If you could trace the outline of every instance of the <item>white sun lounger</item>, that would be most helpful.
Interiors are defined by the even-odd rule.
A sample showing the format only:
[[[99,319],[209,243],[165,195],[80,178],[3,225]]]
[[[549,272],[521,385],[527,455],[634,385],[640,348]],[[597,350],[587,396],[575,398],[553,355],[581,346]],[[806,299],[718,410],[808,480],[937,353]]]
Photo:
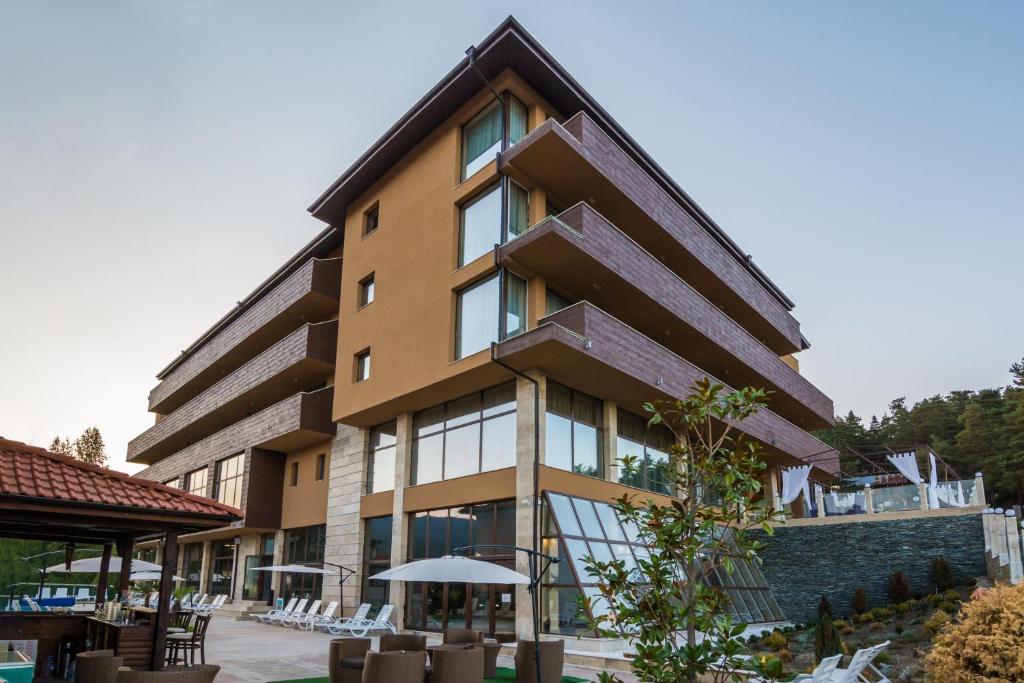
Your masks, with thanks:
[[[332,623],[335,619],[334,615],[338,605],[337,601],[330,601],[322,613],[309,616],[308,613],[306,618],[296,624],[300,629],[312,631],[322,624]]]
[[[340,617],[329,623],[320,625],[320,628],[334,635],[341,635],[340,627],[356,621],[362,622],[365,621],[368,613],[371,608],[371,604],[363,602],[352,617]]]
[[[308,599],[302,598],[295,606],[291,612],[285,614],[281,614],[267,620],[267,623],[278,625],[282,624],[285,620],[294,614],[303,613],[305,612],[306,605],[308,604]]]
[[[297,611],[280,621],[280,625],[287,626],[294,626],[299,624],[309,618],[311,618],[318,614],[320,606],[322,601],[318,599],[313,601],[305,612]]]
[[[256,614],[252,615],[252,618],[262,623],[270,623],[271,619],[291,614],[298,602],[298,598],[293,596],[283,608],[278,609],[276,608],[262,614]]]
[[[397,629],[390,621],[390,617],[394,609],[393,605],[387,604],[382,607],[380,611],[374,619],[363,619],[361,622],[351,621],[344,624],[335,626],[342,633],[348,633],[357,637],[364,637],[368,632],[375,631],[389,631],[393,633],[397,633]]]
[[[851,659],[849,667],[845,669],[836,668],[829,679],[825,679],[830,683],[870,683],[869,679],[862,674],[869,669],[878,677],[876,683],[890,683],[889,679],[872,665],[874,660],[891,642],[886,640],[885,642],[875,646],[858,650]]]

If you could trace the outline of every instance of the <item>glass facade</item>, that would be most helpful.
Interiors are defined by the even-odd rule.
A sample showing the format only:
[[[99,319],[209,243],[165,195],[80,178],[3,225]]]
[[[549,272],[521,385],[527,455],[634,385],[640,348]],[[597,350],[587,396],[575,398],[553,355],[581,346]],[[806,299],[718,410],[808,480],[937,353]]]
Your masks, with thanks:
[[[495,245],[502,242],[501,221],[502,217],[500,184],[495,184],[478,195],[461,208],[459,258],[459,268],[492,251]]]
[[[649,490],[653,492],[671,495],[665,472],[669,464],[668,448],[675,442],[672,432],[661,424],[648,428],[647,421],[640,417],[620,409],[617,416],[617,456],[620,460],[626,456],[633,456],[637,458],[635,465],[636,471],[628,473],[619,464],[619,481],[624,484]]]
[[[484,391],[471,394],[417,413],[413,417],[413,435],[411,484],[416,485],[514,466],[516,446],[516,399],[514,381]]]
[[[528,209],[528,191],[517,183],[511,180],[507,182],[509,187],[508,204],[508,235],[507,239],[511,239],[525,232],[529,228]]]
[[[457,299],[456,343],[455,358],[460,359],[486,349],[494,342],[522,333],[526,330],[527,317],[527,284],[525,280],[505,270],[504,275],[496,274],[459,292]],[[505,301],[505,320],[501,320],[500,313],[502,295]],[[502,293],[503,280],[505,292]]]
[[[390,568],[391,564],[392,529],[393,516],[385,516],[365,520],[365,542],[363,560],[363,578],[361,602],[372,604],[375,612],[389,602],[389,590],[390,582],[374,580],[372,576]]]
[[[284,530],[284,543],[283,564],[291,564],[323,565],[324,555],[326,525],[315,525],[306,527]],[[319,574],[293,573],[283,573],[281,581],[281,597],[287,600],[294,596],[302,598],[321,598],[323,576]]]
[[[210,541],[210,547],[211,557],[207,582],[208,592],[212,595],[226,595],[231,593],[233,575],[235,564],[235,546],[232,539]]]
[[[599,478],[604,476],[604,465],[601,441],[602,435],[602,401],[549,380],[547,384],[546,439],[545,465]]]
[[[216,466],[215,489],[215,497],[219,502],[237,508],[241,507],[243,477],[244,471],[244,454],[238,454],[217,462]]]
[[[510,585],[480,585],[474,584],[408,583],[405,611],[407,629],[441,631],[447,628],[471,628],[481,630],[490,635],[498,633],[514,633],[515,607],[515,587]],[[410,522],[409,560],[451,555],[456,548],[470,545],[487,544],[513,545],[515,541],[515,500],[415,513]],[[514,569],[515,559],[513,554],[500,549],[480,550],[480,558]]]
[[[650,558],[650,551],[641,541],[636,527],[619,519],[611,504],[550,492],[545,492],[545,511],[542,543],[545,554],[556,555],[564,561],[554,565],[545,578],[541,593],[542,613],[542,627],[545,632],[567,635],[576,635],[587,632],[587,615],[578,601],[582,593],[591,598],[591,609],[596,613],[603,608],[596,583],[585,567],[584,558],[588,556],[600,561],[622,560],[626,572],[634,572],[638,582],[643,582],[643,574],[637,563]],[[739,557],[737,551],[731,559],[736,570],[730,575],[722,567],[703,562],[700,569],[708,585],[725,593],[732,615],[748,624],[782,621],[784,617],[757,565]],[[724,529],[720,533],[732,534]],[[726,541],[731,544],[731,534]]]
[[[369,456],[367,479],[367,493],[370,494],[394,489],[395,477],[396,432],[397,421],[391,421],[373,428],[370,433]]]

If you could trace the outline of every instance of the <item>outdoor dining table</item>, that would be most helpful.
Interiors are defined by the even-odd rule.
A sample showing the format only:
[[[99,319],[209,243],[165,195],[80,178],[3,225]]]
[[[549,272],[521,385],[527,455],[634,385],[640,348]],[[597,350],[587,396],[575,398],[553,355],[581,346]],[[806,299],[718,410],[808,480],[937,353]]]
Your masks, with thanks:
[[[484,678],[490,678],[496,675],[497,658],[502,646],[500,643],[485,641],[481,643],[464,644],[448,644],[428,645],[426,648],[428,655],[432,656],[433,651],[440,650],[461,650],[474,647],[482,647],[484,651]]]

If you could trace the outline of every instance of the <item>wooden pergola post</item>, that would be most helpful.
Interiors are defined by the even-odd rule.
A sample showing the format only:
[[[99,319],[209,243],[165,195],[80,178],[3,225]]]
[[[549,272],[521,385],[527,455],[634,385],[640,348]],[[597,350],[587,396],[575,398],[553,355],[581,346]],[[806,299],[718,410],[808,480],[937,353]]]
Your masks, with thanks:
[[[164,548],[157,609],[155,624],[152,669],[156,671],[162,668],[165,660],[166,634],[169,625],[170,597],[173,593],[173,580],[177,565],[177,534],[173,531],[167,533]]]
[[[134,545],[134,539],[130,537],[123,537],[117,541],[117,547],[118,553],[121,559],[121,565],[119,577],[118,590],[120,598],[127,597],[128,593],[132,562],[132,556]]]
[[[106,602],[108,585],[109,569],[109,564],[112,552],[112,545],[106,542],[103,546],[100,569],[97,586],[96,604],[101,605]]]

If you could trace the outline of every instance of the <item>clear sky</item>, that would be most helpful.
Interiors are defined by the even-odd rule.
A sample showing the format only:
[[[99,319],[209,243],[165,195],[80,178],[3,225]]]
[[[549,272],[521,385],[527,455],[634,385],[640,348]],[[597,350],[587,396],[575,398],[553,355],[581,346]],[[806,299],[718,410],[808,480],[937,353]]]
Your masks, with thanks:
[[[0,435],[46,446],[56,433],[74,436],[93,423],[102,430],[114,465],[123,462],[127,441],[152,423],[145,404],[155,373],[322,228],[304,208],[414,102],[511,11],[792,298],[812,349],[801,355],[803,372],[835,400],[837,412],[881,413],[895,395],[915,400],[952,389],[1004,385],[1009,364],[1024,355],[1021,257],[1024,245],[1024,2],[666,2],[278,2],[48,2],[0,0]]]

